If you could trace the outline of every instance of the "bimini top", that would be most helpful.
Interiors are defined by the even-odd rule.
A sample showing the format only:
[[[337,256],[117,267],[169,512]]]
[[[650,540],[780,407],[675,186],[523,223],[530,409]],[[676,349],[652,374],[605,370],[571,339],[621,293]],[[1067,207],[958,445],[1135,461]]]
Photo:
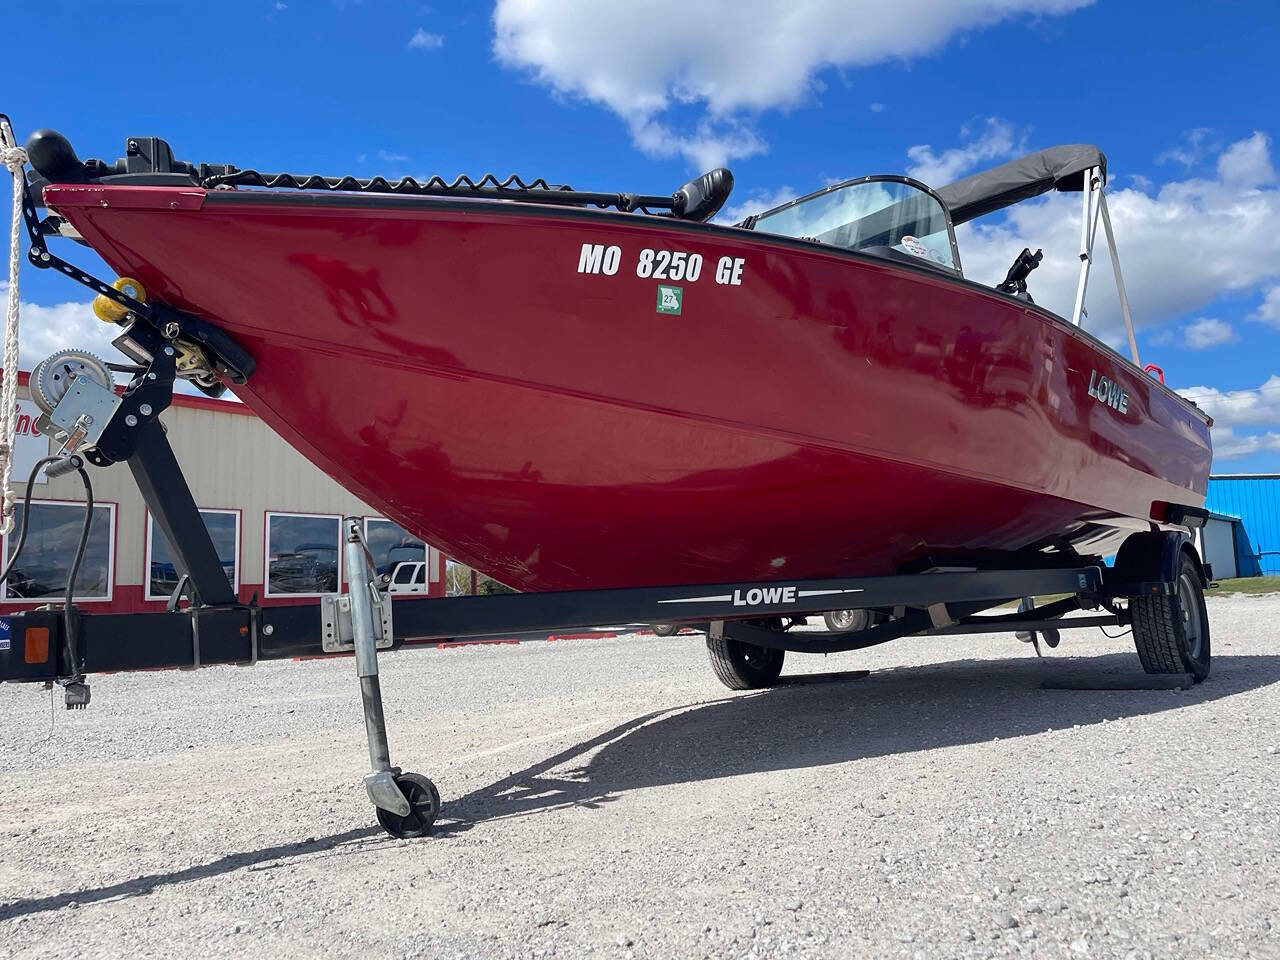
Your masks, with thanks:
[[[953,224],[957,225],[1052,190],[1078,192],[1084,190],[1085,172],[1094,167],[1100,168],[1104,184],[1106,177],[1106,157],[1095,145],[1075,144],[1054,147],[1016,159],[993,169],[975,174],[937,189],[937,193],[949,207]]]

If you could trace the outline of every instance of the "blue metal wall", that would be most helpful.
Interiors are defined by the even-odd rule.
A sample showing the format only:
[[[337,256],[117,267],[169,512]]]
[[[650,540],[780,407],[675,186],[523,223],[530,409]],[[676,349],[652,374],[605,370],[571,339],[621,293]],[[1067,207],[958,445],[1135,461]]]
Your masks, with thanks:
[[[1274,475],[1214,476],[1209,479],[1206,507],[1214,512],[1242,518],[1242,525],[1237,529],[1236,552],[1240,576],[1280,575],[1280,475]]]

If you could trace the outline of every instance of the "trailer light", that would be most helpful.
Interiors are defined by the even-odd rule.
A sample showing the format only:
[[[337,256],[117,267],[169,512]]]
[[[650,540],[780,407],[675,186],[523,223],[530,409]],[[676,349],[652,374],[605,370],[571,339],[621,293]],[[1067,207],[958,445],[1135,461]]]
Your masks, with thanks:
[[[49,627],[27,627],[24,632],[25,649],[24,658],[26,664],[43,664],[47,662],[49,657]]]

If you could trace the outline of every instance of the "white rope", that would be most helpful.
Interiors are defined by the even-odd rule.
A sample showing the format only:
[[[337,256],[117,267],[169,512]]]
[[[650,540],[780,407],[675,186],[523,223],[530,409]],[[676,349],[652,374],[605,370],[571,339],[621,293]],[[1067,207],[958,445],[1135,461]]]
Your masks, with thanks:
[[[22,220],[22,202],[25,184],[23,168],[27,160],[27,152],[9,141],[4,131],[0,128],[0,159],[13,175],[13,204],[10,235],[9,268],[3,356],[3,383],[0,389],[0,407],[3,411],[3,419],[0,423],[0,493],[3,497],[3,514],[0,520],[0,534],[8,534],[13,526],[14,499],[10,489],[13,451],[17,420],[17,399],[19,352],[19,289],[20,239]]]

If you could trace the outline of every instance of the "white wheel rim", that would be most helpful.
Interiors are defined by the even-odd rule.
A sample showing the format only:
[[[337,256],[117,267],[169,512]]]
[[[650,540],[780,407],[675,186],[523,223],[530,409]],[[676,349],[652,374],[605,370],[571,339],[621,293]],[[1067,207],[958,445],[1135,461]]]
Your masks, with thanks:
[[[853,610],[842,610],[831,613],[831,619],[832,625],[842,629],[848,629],[853,624],[857,611]]]

